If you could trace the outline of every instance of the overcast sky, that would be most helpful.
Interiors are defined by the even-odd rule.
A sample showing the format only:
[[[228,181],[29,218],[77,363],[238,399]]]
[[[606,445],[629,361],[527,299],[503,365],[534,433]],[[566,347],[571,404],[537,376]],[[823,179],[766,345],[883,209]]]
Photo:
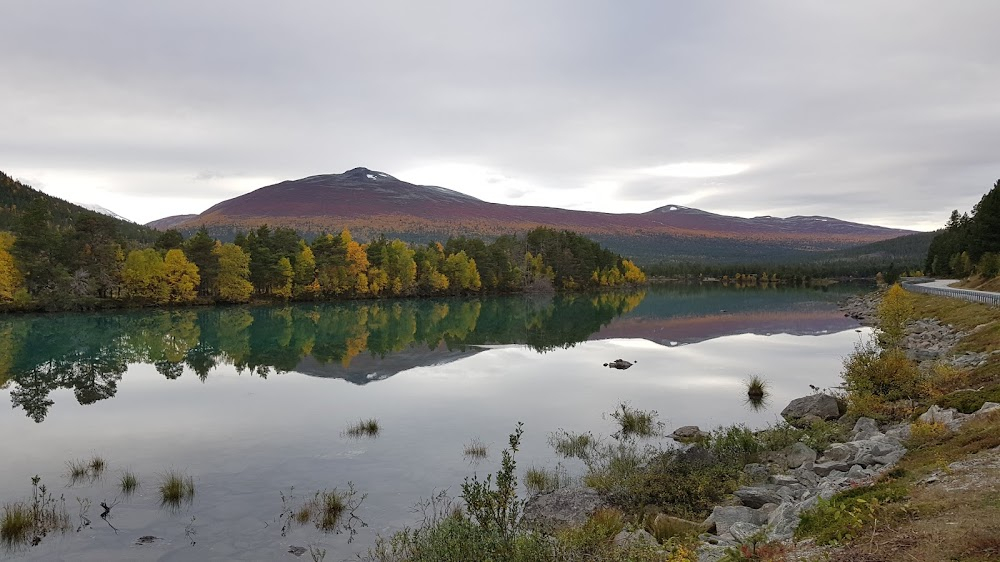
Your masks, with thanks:
[[[969,210],[1000,175],[1000,1],[978,1],[581,1],[269,1],[1,0],[0,10],[0,170],[69,201],[99,204],[138,222],[202,210],[217,202],[278,181],[366,166],[415,183],[439,185],[497,202],[619,212],[642,212],[670,203],[741,216],[817,214],[890,226],[929,230],[943,224],[951,209]]]

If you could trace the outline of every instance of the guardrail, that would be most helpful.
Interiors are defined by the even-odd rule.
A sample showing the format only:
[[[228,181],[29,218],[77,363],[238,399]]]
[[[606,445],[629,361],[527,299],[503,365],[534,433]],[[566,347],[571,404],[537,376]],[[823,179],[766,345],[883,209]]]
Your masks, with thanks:
[[[902,287],[907,290],[915,292],[956,298],[968,301],[981,303],[996,307],[1000,306],[1000,293],[994,294],[959,289],[932,287],[911,283],[903,283]]]

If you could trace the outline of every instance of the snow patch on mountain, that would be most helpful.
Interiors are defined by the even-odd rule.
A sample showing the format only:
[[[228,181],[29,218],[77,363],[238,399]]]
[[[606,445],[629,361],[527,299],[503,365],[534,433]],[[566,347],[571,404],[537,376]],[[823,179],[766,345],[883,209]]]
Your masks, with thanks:
[[[78,203],[73,203],[76,205],[84,208],[110,217],[128,222],[135,222],[116,213],[102,206],[96,204]]]

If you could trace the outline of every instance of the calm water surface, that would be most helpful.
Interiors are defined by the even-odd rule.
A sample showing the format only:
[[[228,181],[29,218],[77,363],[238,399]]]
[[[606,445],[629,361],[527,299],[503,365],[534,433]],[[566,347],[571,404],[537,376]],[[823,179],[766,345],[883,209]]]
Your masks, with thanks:
[[[456,494],[464,476],[493,472],[515,422],[524,421],[525,435],[518,468],[553,466],[560,461],[546,444],[548,434],[561,428],[607,436],[615,429],[604,415],[622,402],[658,412],[668,431],[689,423],[706,428],[733,423],[767,426],[790,399],[809,393],[809,387],[838,385],[841,361],[858,339],[857,324],[837,311],[835,302],[861,287],[819,290],[655,287],[639,293],[575,296],[393,301],[171,311],[0,317],[0,400],[12,406],[0,412],[3,433],[0,460],[0,502],[29,499],[33,474],[65,500],[75,531],[14,552],[0,550],[0,560],[294,560],[289,545],[326,547],[327,561],[352,559],[375,539],[417,520],[409,507],[445,488]],[[307,524],[281,534],[282,493],[293,496],[292,506],[321,489],[345,489],[349,482],[368,496],[357,511],[356,533],[324,533]],[[195,478],[195,500],[177,511],[159,508],[157,477],[172,468]],[[69,484],[65,463],[99,454],[110,462],[102,480]],[[768,408],[756,412],[745,405],[741,383],[750,374],[762,374],[773,386]],[[88,510],[92,525],[77,532],[79,497],[115,505],[107,522],[99,519],[100,507]],[[350,422],[376,417],[383,429],[376,439],[354,439],[343,434]],[[124,467],[138,473],[142,487],[132,498],[118,498],[116,483]],[[475,464],[463,457],[463,447],[475,438],[489,445],[489,458]],[[621,372],[601,365],[620,357],[636,364]],[[138,537],[158,537],[152,544],[136,545]],[[581,467],[562,461],[571,474]]]

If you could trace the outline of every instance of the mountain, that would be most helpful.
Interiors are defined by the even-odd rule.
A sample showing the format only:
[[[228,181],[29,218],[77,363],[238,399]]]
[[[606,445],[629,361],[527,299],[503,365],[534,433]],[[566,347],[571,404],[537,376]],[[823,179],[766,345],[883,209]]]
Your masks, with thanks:
[[[348,229],[359,239],[369,239],[381,234],[415,242],[442,240],[454,234],[487,237],[524,232],[540,225],[579,232],[605,245],[614,251],[640,259],[691,258],[730,259],[769,258],[837,249],[883,240],[910,233],[906,231],[843,221],[829,217],[811,216],[742,218],[716,214],[678,205],[667,205],[645,213],[618,214],[490,203],[446,188],[409,184],[386,173],[357,167],[342,174],[317,175],[267,186],[217,204],[196,217],[169,224],[174,228],[190,231],[204,225],[217,236],[230,237],[235,231],[266,224],[292,227],[306,235]],[[148,224],[162,229],[165,219]]]
[[[78,202],[73,204],[92,211],[123,221],[130,222],[134,222],[100,205],[81,203]]]
[[[177,215],[161,218],[148,223],[144,226],[159,230],[166,230],[177,227],[187,221],[197,218],[199,216],[195,214],[188,214],[184,215]]]

